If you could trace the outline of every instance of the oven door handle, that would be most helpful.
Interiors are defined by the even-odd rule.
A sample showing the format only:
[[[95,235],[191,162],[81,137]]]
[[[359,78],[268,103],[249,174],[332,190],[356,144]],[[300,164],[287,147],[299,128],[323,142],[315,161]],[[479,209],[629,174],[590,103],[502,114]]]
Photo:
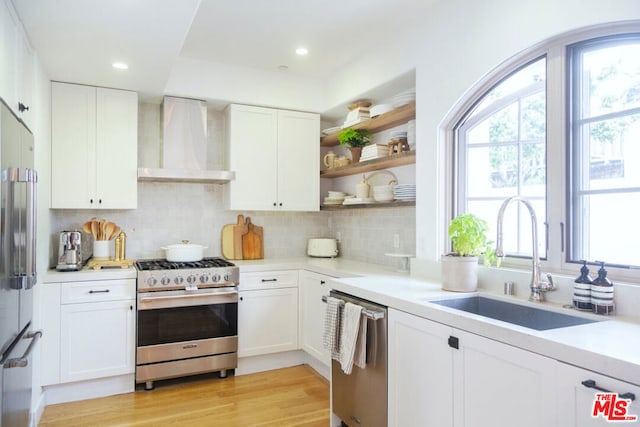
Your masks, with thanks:
[[[139,295],[139,310],[188,306],[207,305],[231,303],[237,303],[238,297],[238,293],[236,289],[231,291],[215,292],[188,294],[151,296]]]

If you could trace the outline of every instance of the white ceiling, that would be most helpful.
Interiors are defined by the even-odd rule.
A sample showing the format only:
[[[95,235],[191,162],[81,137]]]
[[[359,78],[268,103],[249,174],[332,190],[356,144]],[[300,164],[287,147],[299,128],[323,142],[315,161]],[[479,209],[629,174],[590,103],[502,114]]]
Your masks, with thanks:
[[[349,61],[375,46],[377,40],[381,40],[415,22],[434,0],[145,0],[13,0],[14,6],[50,79],[135,90],[146,96],[161,96],[174,63],[182,58],[237,65],[272,71],[282,64],[289,67],[287,73],[323,80]],[[130,68],[126,71],[114,70],[110,65],[115,61],[127,62]],[[308,48],[310,54],[301,58],[293,52],[301,44]]]

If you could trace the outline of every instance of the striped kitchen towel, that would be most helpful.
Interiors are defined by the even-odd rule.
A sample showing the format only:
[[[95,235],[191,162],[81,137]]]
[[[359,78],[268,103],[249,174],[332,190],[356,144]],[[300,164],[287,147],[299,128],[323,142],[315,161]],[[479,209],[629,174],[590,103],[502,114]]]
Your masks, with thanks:
[[[327,299],[325,319],[323,338],[323,342],[324,348],[330,351],[332,359],[339,360],[340,358],[340,345],[341,323],[343,304],[342,300],[329,296]]]
[[[358,305],[347,302],[344,307],[342,316],[340,342],[340,362],[343,372],[348,375],[351,374],[354,362],[356,345],[362,312],[362,307]]]

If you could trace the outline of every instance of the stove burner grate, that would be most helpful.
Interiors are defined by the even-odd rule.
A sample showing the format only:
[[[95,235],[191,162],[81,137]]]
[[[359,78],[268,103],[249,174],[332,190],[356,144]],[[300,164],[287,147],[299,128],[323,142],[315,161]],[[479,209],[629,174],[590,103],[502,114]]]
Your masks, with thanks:
[[[204,258],[200,261],[188,262],[170,262],[164,259],[139,260],[135,262],[136,267],[139,271],[160,270],[188,269],[199,268],[216,268],[233,267],[234,264],[223,259],[214,257],[212,258]]]

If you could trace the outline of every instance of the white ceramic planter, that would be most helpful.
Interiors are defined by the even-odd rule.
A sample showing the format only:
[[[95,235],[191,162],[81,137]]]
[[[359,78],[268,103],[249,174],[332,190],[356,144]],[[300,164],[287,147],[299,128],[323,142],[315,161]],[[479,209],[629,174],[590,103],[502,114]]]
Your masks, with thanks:
[[[477,276],[478,261],[479,257],[465,257],[446,255],[441,256],[442,270],[442,290],[458,292],[473,292],[477,290],[478,274]]]

